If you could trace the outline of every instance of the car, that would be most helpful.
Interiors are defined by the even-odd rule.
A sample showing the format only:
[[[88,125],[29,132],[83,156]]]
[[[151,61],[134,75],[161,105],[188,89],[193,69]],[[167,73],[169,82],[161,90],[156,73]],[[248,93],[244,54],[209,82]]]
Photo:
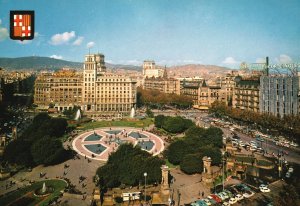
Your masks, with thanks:
[[[196,201],[197,202],[190,204],[193,206],[209,206],[206,204],[207,203],[202,200],[200,200]]]
[[[226,202],[223,202],[222,206],[230,206],[230,203],[225,201]]]
[[[240,194],[237,194],[235,197],[236,200],[239,201],[245,198]]]
[[[222,201],[226,199],[223,193],[221,192],[215,195],[219,196],[218,197],[222,199]]]
[[[232,188],[228,188],[228,189],[232,195],[233,198],[237,193],[238,195],[238,193],[235,189],[231,187]]]
[[[253,196],[255,193],[252,191],[247,191],[242,195],[246,198],[249,198]]]
[[[289,172],[286,173],[286,178],[290,178],[291,177],[291,173]]]
[[[230,191],[225,189],[223,192],[227,194],[228,198],[231,198],[233,195]]]
[[[293,167],[289,167],[288,171],[289,173],[293,173],[294,170]]]
[[[264,139],[260,137],[256,137],[256,139],[257,141],[264,142]]]
[[[221,193],[225,199],[228,199],[229,198],[228,194],[224,191],[222,192]]]
[[[206,198],[207,199],[203,199],[203,201],[204,201],[206,205],[210,206],[212,204],[210,200]]]
[[[212,199],[216,201],[214,202],[221,203],[222,201],[222,199],[216,195],[214,194],[212,194],[207,197],[210,199],[213,198]],[[211,197],[211,198],[210,198],[210,197]]]
[[[261,184],[259,187],[259,189],[266,187],[268,186],[264,184]]]
[[[252,146],[250,147],[250,151],[256,151],[256,148]]]
[[[265,193],[270,192],[270,190],[267,186],[263,187],[260,186],[259,188],[261,192]]]
[[[229,204],[232,205],[230,204],[235,204],[237,202],[236,198],[233,198],[233,197],[229,199]]]

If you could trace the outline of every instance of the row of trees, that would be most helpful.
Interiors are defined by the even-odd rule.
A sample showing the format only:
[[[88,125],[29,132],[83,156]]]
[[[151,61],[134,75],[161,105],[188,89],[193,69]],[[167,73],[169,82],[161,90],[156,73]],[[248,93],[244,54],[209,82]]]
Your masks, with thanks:
[[[115,152],[110,155],[107,163],[103,166],[98,168],[96,173],[99,178],[99,184],[101,188],[105,187],[110,188],[117,187],[121,185],[136,186],[143,182],[144,178],[143,174],[147,171],[147,184],[159,183],[161,179],[161,171],[160,167],[165,162],[157,157],[152,155],[145,151],[141,150],[141,148],[137,146],[135,147],[131,144],[122,144]]]
[[[229,117],[235,120],[241,121],[246,123],[249,125],[254,124],[254,123],[263,128],[267,129],[272,132],[289,136],[295,138],[295,142],[296,141],[300,142],[300,115],[287,115],[282,118],[272,115],[264,113],[260,113],[246,110],[242,110],[235,108],[228,107],[225,103],[216,101],[212,105],[209,112],[214,114],[218,117]]]
[[[166,156],[171,163],[175,165],[180,165],[181,170],[188,174],[201,173],[203,169],[202,157],[207,156],[212,157],[212,165],[219,165],[221,162],[221,153],[220,149],[223,145],[222,140],[222,135],[223,133],[221,129],[213,127],[206,129],[194,126],[188,129],[185,134],[185,137],[177,140],[170,144],[165,153]]]
[[[191,120],[183,118],[179,116],[174,117],[161,115],[159,115],[155,117],[155,119],[154,123],[157,128],[162,128],[168,132],[173,133],[180,133],[185,131],[189,128],[195,125]]]
[[[52,118],[46,113],[39,113],[34,119],[32,123],[24,132],[21,137],[9,143],[5,149],[3,158],[10,163],[15,163],[20,165],[31,166],[42,164],[48,165],[57,163],[63,160],[69,156],[69,152],[64,149],[61,141],[59,138],[64,135],[67,131],[67,127],[68,125],[66,120],[61,118]]]
[[[152,108],[163,108],[165,105],[174,106],[181,109],[189,108],[193,105],[193,101],[190,97],[182,95],[172,94],[168,94],[161,92],[157,90],[145,90],[141,88],[138,88],[137,95],[137,105],[138,107],[145,106],[143,105],[148,106]]]

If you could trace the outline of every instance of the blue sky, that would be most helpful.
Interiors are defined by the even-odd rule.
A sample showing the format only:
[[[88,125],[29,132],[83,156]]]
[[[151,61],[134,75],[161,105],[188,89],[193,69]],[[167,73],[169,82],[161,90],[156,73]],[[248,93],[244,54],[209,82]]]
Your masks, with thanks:
[[[16,57],[37,55],[58,58],[75,61],[83,61],[84,56],[89,50],[105,54],[107,62],[123,64],[131,64],[140,65],[144,59],[153,59],[159,64],[168,66],[173,65],[195,63],[221,65],[235,68],[243,61],[250,63],[259,62],[264,56],[270,56],[271,63],[288,62],[300,62],[300,0],[294,0],[209,0],[101,0],[56,0],[48,1],[32,0],[20,1],[0,0],[0,57]],[[35,24],[36,36],[35,40],[21,43],[17,41],[10,40],[6,33],[9,29],[9,10],[35,10]]]

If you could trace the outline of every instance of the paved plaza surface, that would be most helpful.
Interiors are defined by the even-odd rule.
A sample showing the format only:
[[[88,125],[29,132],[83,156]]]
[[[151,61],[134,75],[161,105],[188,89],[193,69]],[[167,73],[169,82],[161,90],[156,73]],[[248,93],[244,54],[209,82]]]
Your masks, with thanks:
[[[162,139],[158,136],[154,134],[138,128],[122,127],[112,127],[110,128],[106,128],[96,129],[91,131],[85,132],[79,135],[73,140],[72,147],[77,153],[84,157],[96,160],[106,161],[111,153],[117,150],[118,146],[123,143],[131,143],[134,145],[140,144],[141,148],[154,155],[160,154],[164,149],[164,144]]]

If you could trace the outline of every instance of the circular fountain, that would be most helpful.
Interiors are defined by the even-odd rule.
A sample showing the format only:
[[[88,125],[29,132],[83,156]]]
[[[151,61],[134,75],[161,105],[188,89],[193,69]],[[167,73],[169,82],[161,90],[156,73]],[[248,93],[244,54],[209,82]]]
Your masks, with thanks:
[[[50,186],[46,186],[46,184],[44,181],[42,188],[37,188],[39,189],[35,190],[34,195],[40,197],[44,197],[50,195],[54,190],[54,188]]]

